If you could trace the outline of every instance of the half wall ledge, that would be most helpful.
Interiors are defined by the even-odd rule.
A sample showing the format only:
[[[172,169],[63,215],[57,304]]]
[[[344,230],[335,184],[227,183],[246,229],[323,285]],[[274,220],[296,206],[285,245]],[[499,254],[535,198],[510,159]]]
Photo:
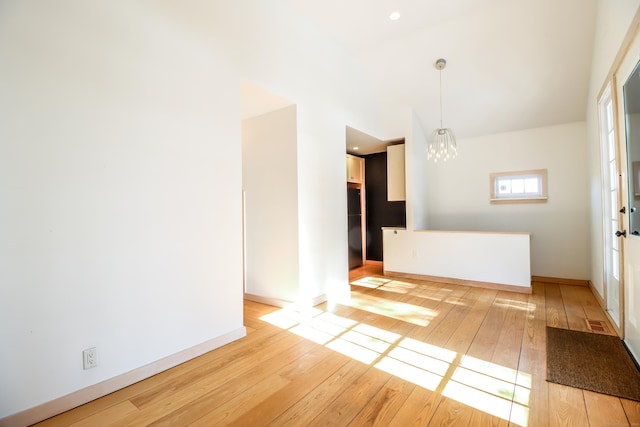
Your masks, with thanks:
[[[445,231],[434,230],[416,231],[403,229],[383,228],[383,258],[385,274],[392,276],[458,284],[531,294],[530,233]]]

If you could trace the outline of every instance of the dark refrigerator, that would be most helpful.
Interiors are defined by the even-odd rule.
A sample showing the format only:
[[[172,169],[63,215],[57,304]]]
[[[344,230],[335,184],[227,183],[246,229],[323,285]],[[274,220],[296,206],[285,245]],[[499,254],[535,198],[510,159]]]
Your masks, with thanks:
[[[362,254],[362,225],[361,218],[360,189],[354,188],[348,188],[348,241],[349,263],[349,269],[351,269],[363,265]]]

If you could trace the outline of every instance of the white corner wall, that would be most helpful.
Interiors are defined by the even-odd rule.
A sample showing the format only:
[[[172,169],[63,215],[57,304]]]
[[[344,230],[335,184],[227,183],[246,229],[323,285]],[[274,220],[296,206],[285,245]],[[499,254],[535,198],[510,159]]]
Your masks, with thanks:
[[[247,294],[280,301],[283,303],[296,301],[299,285],[298,211],[296,106],[291,106],[242,121],[242,149],[244,208],[244,236],[245,290]]]
[[[0,418],[101,382],[228,333],[242,331],[241,127],[239,93],[240,81],[249,81],[297,104],[298,217],[300,297],[309,301],[348,290],[346,196],[344,177],[345,128],[347,124],[371,134],[381,134],[371,92],[351,56],[312,28],[282,1],[184,2],[101,2],[5,0],[0,20],[0,288]],[[82,371],[81,350],[94,346],[98,349],[99,368]]]
[[[238,89],[240,82],[226,60],[188,33],[136,3],[49,1],[3,1],[0,23],[0,267],[0,418],[60,397],[227,334],[243,331],[241,244],[241,162]],[[97,347],[98,367],[82,370],[82,349]]]
[[[458,157],[451,162],[429,165],[428,180],[430,200],[428,212],[431,230],[441,230],[531,232],[531,275],[575,279],[589,279],[589,208],[587,188],[586,138],[585,123],[580,122],[562,125],[458,140]],[[549,198],[546,203],[526,204],[489,204],[489,173],[520,170],[547,169]]]
[[[603,208],[601,178],[601,165],[599,123],[597,105],[598,96],[604,85],[610,70],[631,22],[640,6],[640,0],[619,0],[615,1],[599,0],[596,27],[586,119],[588,172],[590,217],[589,218],[590,245],[591,249],[589,256],[590,272],[590,278],[600,296],[604,296],[603,282],[604,272],[604,256],[603,252],[604,244],[602,212]]]

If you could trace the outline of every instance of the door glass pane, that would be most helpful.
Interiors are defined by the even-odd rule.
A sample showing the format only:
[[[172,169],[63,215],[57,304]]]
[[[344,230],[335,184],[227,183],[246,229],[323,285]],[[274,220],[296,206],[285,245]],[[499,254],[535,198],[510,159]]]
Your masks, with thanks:
[[[609,158],[610,160],[615,159],[616,155],[615,150],[615,140],[614,136],[611,132],[607,137],[609,150],[608,149],[609,154]]]
[[[640,213],[640,199],[634,195],[640,192],[638,178],[634,179],[634,170],[638,170],[640,163],[640,66],[638,63],[626,82],[623,87],[625,116],[628,166],[628,176],[630,223],[630,233],[636,235],[640,235],[640,219],[637,217]]]

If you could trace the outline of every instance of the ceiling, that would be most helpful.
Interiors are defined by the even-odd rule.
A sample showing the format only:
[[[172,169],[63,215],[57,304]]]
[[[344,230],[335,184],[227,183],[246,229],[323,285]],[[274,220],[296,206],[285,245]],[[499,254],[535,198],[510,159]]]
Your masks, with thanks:
[[[371,138],[370,144],[379,144],[381,140],[396,140],[403,137],[404,123],[397,119],[398,112],[411,108],[415,111],[426,133],[431,133],[440,123],[439,98],[439,72],[433,65],[438,58],[446,58],[447,66],[442,75],[444,127],[452,128],[459,139],[585,120],[596,14],[596,0],[325,0],[283,0],[326,35],[346,47],[363,66],[376,89],[379,102],[388,121],[385,126],[387,134]],[[367,150],[367,138],[359,135],[357,142],[363,152]],[[402,15],[397,21],[390,21],[388,17],[395,10]]]

